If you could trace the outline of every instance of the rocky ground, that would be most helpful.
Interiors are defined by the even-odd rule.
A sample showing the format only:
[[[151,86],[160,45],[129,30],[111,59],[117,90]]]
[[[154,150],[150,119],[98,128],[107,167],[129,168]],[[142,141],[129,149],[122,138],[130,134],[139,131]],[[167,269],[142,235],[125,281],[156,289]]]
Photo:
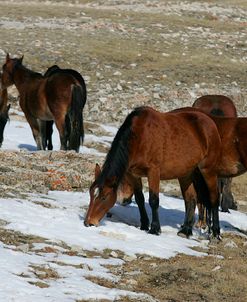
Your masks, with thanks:
[[[88,100],[84,112],[86,132],[98,135],[106,134],[96,123],[102,123],[119,126],[132,108],[145,104],[165,111],[192,104],[195,99],[204,94],[225,94],[234,100],[240,116],[247,116],[246,102],[247,98],[246,74],[247,54],[247,3],[243,0],[197,1],[119,0],[35,1],[0,1],[0,62],[4,63],[6,51],[15,56],[24,54],[24,65],[32,69],[43,73],[50,65],[57,64],[61,67],[77,69],[84,76],[88,90]],[[123,277],[123,286],[130,286],[137,291],[144,290],[160,301],[244,301],[246,273],[246,237],[229,234],[225,238],[235,241],[237,248],[231,249],[225,247],[225,242],[208,252],[212,255],[216,253],[225,257],[223,261],[218,260],[212,264],[210,257],[199,259],[180,255],[174,259],[167,261],[152,259],[147,263],[141,259],[126,264],[119,272]],[[103,157],[67,152],[26,152],[0,151],[0,197],[24,196],[26,192],[46,192],[50,190],[77,190],[86,191],[92,179],[95,162],[103,163]],[[246,175],[234,179],[233,191],[241,210],[247,211],[246,200]],[[10,120],[20,119],[17,90],[13,86],[9,91],[9,99],[12,106]],[[162,185],[167,194],[180,195],[176,181]],[[137,267],[143,271],[142,278],[133,276],[133,285],[127,282],[129,271]],[[102,152],[106,152],[108,147],[99,144],[93,147]],[[178,286],[182,289],[175,291]]]

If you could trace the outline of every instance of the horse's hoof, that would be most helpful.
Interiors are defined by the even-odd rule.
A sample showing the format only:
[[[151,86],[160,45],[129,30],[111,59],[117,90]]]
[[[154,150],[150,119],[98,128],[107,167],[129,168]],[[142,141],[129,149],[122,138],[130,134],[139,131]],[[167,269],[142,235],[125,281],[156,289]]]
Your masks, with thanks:
[[[132,199],[130,198],[126,199],[124,199],[121,203],[122,206],[126,206],[132,203]]]
[[[161,233],[161,229],[156,229],[152,228],[147,232],[150,234],[156,235],[160,235]]]
[[[220,234],[215,235],[211,234],[209,234],[208,238],[211,244],[217,244],[222,241],[222,238]]]
[[[141,225],[140,230],[147,231],[148,233],[149,229],[149,226],[142,226]]]
[[[221,209],[221,212],[230,213],[229,209]]]
[[[183,227],[182,229],[178,231],[177,235],[184,238],[188,238],[193,235],[192,230],[192,229],[187,227]]]

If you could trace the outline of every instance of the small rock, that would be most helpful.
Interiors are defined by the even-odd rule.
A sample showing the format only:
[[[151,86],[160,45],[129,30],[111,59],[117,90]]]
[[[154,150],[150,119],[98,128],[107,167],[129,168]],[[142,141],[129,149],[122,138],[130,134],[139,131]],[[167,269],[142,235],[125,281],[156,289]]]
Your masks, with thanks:
[[[176,86],[180,86],[181,84],[180,80],[179,82],[178,80],[176,83]]]
[[[117,76],[121,76],[123,74],[119,71],[117,71],[112,75]]]
[[[160,99],[160,97],[159,93],[154,93],[153,96],[155,99]]]
[[[138,284],[139,283],[135,280],[133,279],[129,279],[125,282],[129,285],[134,286]]]
[[[219,265],[212,269],[213,273],[215,271],[217,271],[221,269],[221,265],[220,267]]]
[[[110,254],[110,256],[114,258],[118,258],[119,257],[118,253],[117,253],[114,251],[113,250]]]
[[[123,90],[122,86],[119,84],[118,83],[117,88],[120,92],[121,91]]]
[[[130,255],[132,256],[128,255],[124,255],[123,260],[127,262],[130,262],[135,260],[138,258],[134,255]]]
[[[80,255],[83,255],[81,256],[86,257],[87,256],[85,252],[84,251],[81,246],[76,245],[72,245],[71,248],[71,250],[75,252],[80,253]]]
[[[238,248],[237,244],[235,242],[231,240],[232,241],[228,241],[224,246],[226,248],[232,249],[237,248]]]

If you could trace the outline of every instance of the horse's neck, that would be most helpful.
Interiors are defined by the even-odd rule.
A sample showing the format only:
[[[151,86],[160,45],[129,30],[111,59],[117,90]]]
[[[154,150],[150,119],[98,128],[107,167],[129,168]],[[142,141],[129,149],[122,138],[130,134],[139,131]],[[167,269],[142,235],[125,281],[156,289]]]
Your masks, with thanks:
[[[26,85],[28,84],[28,86],[31,82],[35,82],[42,78],[42,75],[36,74],[32,71],[22,66],[16,70],[14,76],[14,84],[21,95],[23,88],[25,89]]]

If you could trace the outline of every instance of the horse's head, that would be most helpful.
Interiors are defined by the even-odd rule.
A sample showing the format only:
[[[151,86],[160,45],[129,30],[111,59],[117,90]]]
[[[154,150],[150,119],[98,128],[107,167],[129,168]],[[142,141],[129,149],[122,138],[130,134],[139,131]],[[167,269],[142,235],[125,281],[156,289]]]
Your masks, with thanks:
[[[14,84],[14,72],[16,68],[18,65],[22,65],[23,56],[20,58],[10,58],[9,54],[7,54],[5,63],[2,68],[2,77],[1,81],[2,87],[3,89],[8,87]]]
[[[111,208],[112,208],[115,203],[117,198],[116,187],[114,179],[112,179],[105,181],[104,185],[101,185],[97,184],[97,179],[99,175],[101,172],[99,165],[96,165],[95,170],[95,180],[93,183],[90,188],[90,201],[89,208],[86,215],[85,220],[84,222],[85,226],[96,226],[98,225],[100,221],[109,210]]]
[[[3,142],[4,136],[3,138],[4,129],[6,124],[9,119],[9,117],[8,113],[10,108],[10,104],[1,112],[0,113],[0,146],[1,148]]]

